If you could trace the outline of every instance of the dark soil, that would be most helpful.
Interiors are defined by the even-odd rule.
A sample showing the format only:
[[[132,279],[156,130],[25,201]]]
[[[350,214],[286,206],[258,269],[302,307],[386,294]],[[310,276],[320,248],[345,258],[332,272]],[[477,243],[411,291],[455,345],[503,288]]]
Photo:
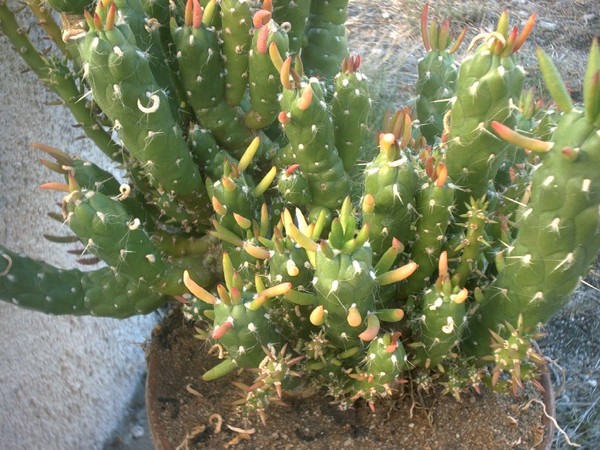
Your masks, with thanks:
[[[217,357],[208,357],[206,345],[194,337],[194,328],[183,321],[180,314],[172,314],[163,325],[157,327],[148,353],[149,367],[147,395],[150,419],[164,444],[164,450],[173,449],[225,448],[234,446],[238,449],[362,449],[366,448],[389,449],[498,449],[531,449],[541,442],[544,432],[542,423],[543,415],[540,392],[530,387],[515,398],[510,395],[500,395],[488,392],[466,394],[460,403],[448,396],[418,396],[407,389],[401,397],[379,402],[374,413],[365,405],[358,403],[351,410],[341,411],[323,395],[315,395],[307,399],[285,399],[289,407],[273,406],[267,412],[266,425],[262,424],[258,417],[243,418],[232,402],[241,392],[230,383],[233,379],[249,382],[243,375],[212,382],[203,382],[200,378],[203,372],[218,362]],[[214,428],[220,419],[222,423],[220,433]],[[154,436],[158,450],[158,437]]]

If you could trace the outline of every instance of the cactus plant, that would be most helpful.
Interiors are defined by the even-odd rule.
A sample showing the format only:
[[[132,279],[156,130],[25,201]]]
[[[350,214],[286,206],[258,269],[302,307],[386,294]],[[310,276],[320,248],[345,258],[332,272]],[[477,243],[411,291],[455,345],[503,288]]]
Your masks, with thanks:
[[[230,0],[180,3],[101,0],[95,5],[66,1],[51,3],[58,11],[81,14],[80,29],[66,29],[53,54],[40,53],[19,29],[13,10],[0,2],[0,27],[38,76],[62,99],[91,139],[127,172],[124,184],[103,169],[46,145],[35,145],[49,156],[43,165],[65,176],[65,183],[45,183],[42,187],[62,193],[61,212],[52,216],[68,224],[74,236],[53,240],[79,243],[107,266],[93,271],[62,270],[0,247],[0,298],[52,314],[89,314],[117,317],[149,312],[176,296],[188,318],[205,330],[204,338],[225,348],[224,361],[203,376],[212,381],[238,368],[260,368],[261,382],[248,392],[246,410],[263,412],[271,398],[300,383],[324,385],[342,406],[363,397],[373,408],[378,398],[391,394],[411,370],[418,374],[413,380],[428,379],[431,373],[456,396],[465,388],[489,380],[492,387],[517,389],[522,378],[533,381],[540,358],[530,347],[539,327],[563,306],[600,249],[599,217],[600,193],[600,49],[594,40],[584,82],[584,109],[574,106],[550,60],[542,51],[539,58],[548,89],[561,110],[555,128],[547,126],[548,118],[523,90],[524,73],[514,55],[531,32],[536,17],[531,17],[520,34],[503,12],[496,30],[475,37],[462,64],[452,58],[464,36],[464,31],[450,49],[449,23],[428,25],[427,6],[422,17],[423,38],[428,54],[420,64],[416,118],[408,106],[387,116],[374,140],[368,139],[369,87],[357,56],[349,56],[344,26],[348,2],[266,0],[260,4]],[[90,94],[94,103],[87,109],[73,99]],[[511,130],[520,120],[529,136]]]

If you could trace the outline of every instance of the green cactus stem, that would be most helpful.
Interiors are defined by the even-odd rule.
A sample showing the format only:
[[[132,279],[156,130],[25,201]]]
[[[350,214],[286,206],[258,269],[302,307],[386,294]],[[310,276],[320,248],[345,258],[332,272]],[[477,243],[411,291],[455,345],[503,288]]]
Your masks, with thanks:
[[[102,169],[93,163],[79,159],[73,159],[66,153],[56,148],[42,144],[33,144],[32,147],[41,151],[52,157],[55,161],[41,159],[40,162],[49,169],[64,176],[65,182],[69,182],[69,176],[73,177],[76,184],[82,189],[90,191],[95,191],[119,201],[130,216],[138,219],[143,227],[148,231],[153,231],[154,223],[158,216],[158,211],[147,205],[141,192],[132,185],[125,183],[121,183],[110,173]]]
[[[256,13],[253,20],[255,28],[249,58],[249,89],[251,109],[245,116],[245,124],[252,129],[264,128],[274,122],[279,112],[279,104],[278,99],[281,89],[278,69],[273,63],[271,54],[287,55],[289,48],[289,40],[285,29],[275,22],[270,11],[262,9]]]
[[[228,103],[233,106],[239,105],[245,93],[248,79],[248,55],[251,43],[250,33],[252,25],[252,18],[249,1],[243,0],[222,0],[220,9],[222,25],[221,35],[223,59],[225,67],[225,98]]]
[[[131,31],[126,24],[115,25],[116,6],[111,3],[107,11],[100,2],[93,18],[87,14],[90,30],[80,44],[87,79],[90,83],[95,100],[110,119],[127,149],[141,165],[150,184],[157,191],[155,203],[164,210],[166,206],[175,210],[173,215],[177,215],[180,208],[195,214],[190,225],[195,225],[206,221],[206,207],[208,201],[201,176],[193,161],[182,132],[171,112],[168,100],[153,76],[146,57],[132,41]],[[134,79],[130,76],[135,67],[137,75]],[[163,148],[170,148],[166,153]]]
[[[120,318],[128,317],[133,315],[150,313],[167,302],[169,297],[153,292],[148,285],[142,281],[114,271],[109,268],[103,268],[88,272],[83,272],[77,269],[61,269],[40,261],[12,252],[0,245],[0,298],[21,307],[55,315],[90,315]]]
[[[228,104],[225,98],[226,85],[225,80],[222,76],[224,68],[220,55],[217,30],[213,27],[207,26],[204,22],[208,17],[197,1],[188,0],[186,7],[185,20],[183,26],[177,26],[175,20],[171,20],[171,32],[177,51],[177,59],[182,83],[186,92],[187,100],[191,106],[201,127],[210,131],[220,146],[231,153],[233,157],[240,158],[255,136],[253,132],[244,125],[243,114],[241,110]]]
[[[311,5],[311,0],[272,0],[273,6],[272,10],[273,14],[273,19],[278,23],[282,24],[286,21],[291,26],[287,33],[289,38],[290,53],[296,55],[300,52],[303,42]]]
[[[420,317],[418,321],[418,336],[414,345],[416,349],[414,363],[425,368],[435,367],[441,364],[447,358],[451,357],[453,351],[460,342],[462,333],[465,328],[467,308],[465,301],[469,295],[467,289],[460,287],[455,276],[451,278],[448,269],[448,255],[444,251],[439,258],[438,278],[434,285],[424,293],[420,307]]]
[[[504,257],[505,264],[495,281],[486,289],[484,301],[476,311],[469,325],[470,333],[467,342],[468,351],[481,356],[488,354],[491,342],[490,329],[505,338],[505,334],[498,330],[506,322],[516,328],[520,316],[524,332],[534,332],[537,325],[546,321],[568,302],[570,294],[587,271],[600,250],[600,219],[598,213],[600,202],[600,179],[598,170],[600,159],[600,80],[600,51],[595,40],[591,50],[584,83],[584,110],[579,110],[562,101],[564,113],[557,126],[552,142],[544,142],[522,136],[496,122],[494,126],[500,136],[517,145],[541,152],[541,162],[533,173],[531,197],[522,214],[517,237],[506,251]],[[549,59],[542,57],[539,62],[550,92],[565,90],[554,66],[547,67]]]
[[[369,345],[363,367],[349,375],[352,380],[349,388],[351,399],[356,400],[360,398],[364,398],[373,412],[375,409],[375,400],[390,395],[402,381],[401,376],[408,369],[409,365],[404,347],[399,338],[399,333],[386,333],[381,337],[372,341]]]
[[[420,131],[430,144],[433,144],[436,138],[441,136],[444,129],[444,115],[449,111],[456,88],[456,81],[458,73],[458,65],[455,61],[453,55],[459,48],[466,34],[465,27],[456,39],[450,32],[450,24],[448,18],[440,24],[433,22],[429,25],[428,20],[429,3],[426,3],[421,16],[421,33],[424,46],[428,53],[418,63],[418,73],[419,77],[416,86],[417,97],[416,104],[416,111],[420,126]]]
[[[312,1],[307,26],[305,32],[305,39],[302,50],[302,57],[306,73],[310,76],[322,77],[330,82],[338,72],[342,61],[349,56],[345,24],[347,14],[348,0],[330,0],[328,1]]]
[[[394,237],[404,244],[413,240],[411,226],[416,216],[415,204],[415,196],[418,186],[418,177],[408,149],[414,142],[412,135],[412,122],[407,107],[394,115],[386,126],[383,133],[379,136],[379,154],[365,168],[365,184],[362,202],[363,222],[369,224],[370,242],[376,259],[380,257],[391,244]]]
[[[368,121],[371,105],[367,77],[359,71],[360,63],[360,56],[354,56],[346,59],[342,62],[342,70],[335,76],[333,97],[331,105],[335,136],[335,144],[343,162],[345,171],[350,173],[359,157],[364,156],[363,148],[368,131]]]
[[[466,58],[461,65],[457,83],[456,100],[451,110],[450,123],[446,161],[450,178],[460,189],[457,192],[457,213],[464,214],[471,198],[479,199],[487,193],[489,181],[493,180],[500,166],[506,159],[506,154],[509,144],[499,139],[491,132],[490,125],[492,120],[501,122],[512,128],[516,122],[515,106],[520,96],[524,79],[524,71],[516,63],[513,55],[522,45],[531,31],[535,20],[535,15],[532,15],[519,36],[515,27],[512,33],[508,34],[508,12],[501,15],[496,33],[481,35],[473,41],[472,47],[479,39],[485,40],[474,53]]]
[[[439,162],[434,168],[432,163],[428,174],[430,178],[426,184],[422,185],[416,196],[415,205],[418,218],[415,225],[414,242],[410,249],[411,259],[419,266],[415,272],[404,284],[400,285],[400,295],[404,298],[414,294],[418,294],[433,281],[431,278],[436,268],[443,247],[446,243],[446,232],[450,223],[454,206],[454,188],[447,183],[447,169],[443,163]]]
[[[291,81],[294,76],[299,78],[298,74],[290,69],[291,59],[289,57],[281,68],[281,78],[284,88],[280,103],[281,109],[279,120],[290,142],[289,151],[293,163],[299,164],[299,170],[307,180],[312,198],[312,203],[308,208],[321,207],[334,209],[340,206],[345,196],[349,193],[350,185],[349,177],[344,170],[342,161],[335,146],[334,127],[327,106],[324,101],[325,93],[317,79],[312,79],[301,81]]]
[[[184,282],[187,288],[200,300],[213,306],[214,326],[211,337],[224,346],[228,353],[227,359],[203,375],[203,379],[212,380],[225,375],[236,367],[249,368],[258,366],[265,356],[263,348],[269,348],[281,342],[281,338],[273,328],[269,325],[264,304],[273,298],[284,294],[291,289],[291,283],[283,283],[266,289],[258,279],[257,284],[253,289],[245,286],[238,272],[234,271],[229,256],[225,253],[223,257],[223,263],[225,284],[218,287],[218,296],[214,296],[196,283],[188,274],[184,275]]]
[[[131,29],[136,42],[137,47],[142,51],[146,53],[150,69],[158,85],[164,92],[168,100],[173,117],[179,118],[179,108],[180,104],[175,87],[175,83],[173,79],[173,75],[167,63],[161,42],[161,37],[159,32],[160,24],[157,20],[146,16],[141,0],[112,0],[120,13],[127,18],[127,23]],[[184,126],[181,122],[179,126]]]

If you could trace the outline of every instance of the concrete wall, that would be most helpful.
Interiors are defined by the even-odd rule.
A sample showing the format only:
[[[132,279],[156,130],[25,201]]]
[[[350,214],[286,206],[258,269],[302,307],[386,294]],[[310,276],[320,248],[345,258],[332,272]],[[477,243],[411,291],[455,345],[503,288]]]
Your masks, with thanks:
[[[51,317],[21,309],[0,301],[0,448],[13,450],[98,449],[117,425],[144,368],[142,344],[149,335],[155,319],[152,315],[123,321],[85,317]],[[14,250],[21,251],[65,268],[75,265],[73,258],[63,253],[67,246],[52,244],[44,240],[41,233],[66,234],[67,228],[45,216],[48,211],[55,210],[60,193],[39,191],[38,187],[42,182],[61,179],[37,163],[40,153],[28,147],[33,142],[42,142],[99,161],[90,141],[74,139],[81,133],[71,125],[75,122],[64,108],[43,105],[52,98],[31,73],[21,74],[24,64],[14,53],[6,38],[0,38],[0,242]]]

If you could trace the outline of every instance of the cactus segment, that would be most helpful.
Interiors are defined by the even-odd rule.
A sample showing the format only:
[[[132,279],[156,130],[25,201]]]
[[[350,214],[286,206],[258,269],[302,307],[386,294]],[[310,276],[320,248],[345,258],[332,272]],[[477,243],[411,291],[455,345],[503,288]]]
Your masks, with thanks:
[[[502,326],[500,317],[514,328],[519,324],[525,332],[532,332],[539,323],[544,323],[569,300],[569,295],[586,272],[600,249],[600,217],[598,213],[600,206],[600,181],[597,168],[600,162],[600,134],[598,125],[586,113],[589,109],[586,104],[583,111],[574,108],[559,120],[554,136],[552,148],[541,156],[541,162],[532,175],[531,197],[521,218],[517,237],[506,252],[505,258],[506,263],[496,280],[486,289],[484,300],[470,324],[470,335],[466,346],[468,351],[481,356],[489,352],[491,341],[489,331],[497,332],[502,338],[506,338],[506,332],[498,329]],[[593,44],[591,52],[596,52],[595,58],[590,58],[592,66],[599,56],[597,44]],[[597,96],[587,96],[584,101],[599,101]],[[589,76],[584,82],[592,84],[598,81]],[[586,85],[583,92],[594,91]]]
[[[229,152],[221,148],[210,131],[195,124],[188,132],[188,143],[193,156],[202,173],[207,175],[210,179],[220,179],[224,174],[225,167],[227,163],[237,164],[238,160],[233,157]]]
[[[269,319],[265,307],[265,303],[288,292],[291,288],[291,283],[284,283],[265,289],[261,286],[244,285],[239,273],[235,272],[232,267],[228,255],[224,253],[223,262],[227,287],[220,285],[217,297],[200,288],[186,276],[186,284],[194,294],[199,296],[200,300],[213,307],[211,315],[214,315],[212,337],[224,347],[228,354],[225,361],[205,374],[203,378],[207,380],[214,379],[227,374],[234,367],[248,368],[257,367],[264,358],[264,348],[270,348],[281,343],[281,337],[273,327],[269,326]]]
[[[127,22],[135,39],[136,44],[139,49],[147,53],[147,60],[151,71],[158,85],[164,93],[169,102],[171,113],[174,117],[179,119],[179,112],[177,98],[177,93],[172,74],[165,58],[159,32],[160,24],[156,19],[147,17],[141,0],[112,0],[120,14],[127,17]]]
[[[444,128],[443,118],[450,109],[456,89],[456,83],[458,72],[458,65],[455,61],[453,55],[458,49],[466,34],[466,28],[460,33],[451,48],[450,46],[455,37],[449,32],[450,24],[447,18],[441,25],[435,22],[428,24],[428,2],[423,10],[421,21],[421,31],[424,46],[428,53],[418,63],[418,80],[416,86],[417,97],[416,104],[416,111],[420,126],[420,131],[430,144],[434,143],[436,137],[440,137]]]
[[[266,23],[257,23],[261,26],[254,31],[249,59],[249,86],[251,109],[245,116],[245,124],[252,129],[262,128],[271,124],[280,112],[278,98],[281,88],[278,69],[272,61],[270,53],[274,53],[285,56],[289,50],[289,40],[285,29],[272,20],[269,13],[265,18]],[[259,15],[266,10],[260,10],[255,14]]]
[[[432,281],[431,277],[437,267],[442,248],[446,240],[446,232],[451,219],[454,206],[454,188],[449,186],[445,179],[441,178],[434,181],[430,181],[421,187],[416,196],[415,205],[418,216],[415,226],[415,240],[410,249],[411,259],[419,265],[415,272],[400,288],[401,296],[406,297],[413,294],[417,294]],[[438,167],[444,165],[440,163]]]
[[[240,0],[221,0],[220,9],[222,26],[221,33],[223,59],[225,67],[225,98],[228,104],[235,106],[239,105],[245,92],[248,78],[248,55],[251,43],[250,32],[252,24],[252,19],[249,2]]]
[[[324,92],[317,79],[311,79],[304,82],[296,88],[284,90],[281,100],[281,109],[287,119],[283,126],[285,132],[290,142],[290,152],[294,162],[298,164],[309,185],[312,196],[311,208],[323,206],[332,209],[339,207],[344,197],[349,193],[350,182],[335,146],[333,124],[324,100]]]
[[[42,151],[56,159],[52,170],[65,176],[65,181],[69,180],[69,176],[73,176],[74,180],[79,187],[91,191],[97,191],[120,202],[130,216],[137,218],[147,230],[152,230],[155,217],[158,213],[145,203],[143,197],[139,191],[127,183],[119,183],[112,174],[100,168],[96,164],[78,159],[73,159],[67,154],[55,148],[42,144],[33,144],[32,147]],[[48,161],[42,160],[42,164],[47,165]]]
[[[462,189],[457,190],[457,209],[460,214],[464,213],[470,197],[478,199],[487,193],[489,181],[495,177],[500,166],[506,159],[508,144],[504,141],[498,139],[490,130],[490,124],[492,120],[502,123],[511,128],[516,124],[516,115],[513,105],[516,105],[521,94],[524,78],[524,71],[514,60],[513,54],[520,46],[506,32],[502,33],[503,23],[509,19],[506,15],[498,24],[499,30],[495,33],[480,36],[484,41],[475,52],[464,60],[460,68],[457,84],[456,100],[451,110],[450,123],[450,130],[446,155],[446,162],[451,180]],[[528,33],[529,21],[519,38],[525,39]]]
[[[125,318],[133,315],[150,313],[167,302],[169,297],[153,292],[147,283],[104,267],[91,272],[83,272],[77,269],[64,270],[10,251],[0,245],[0,298],[19,306],[53,315],[90,315],[120,318]]]
[[[370,111],[371,103],[368,87],[368,78],[359,71],[360,63],[360,57],[356,56],[344,60],[342,64],[342,71],[335,76],[333,97],[331,106],[335,135],[335,144],[343,163],[345,172],[350,173],[359,157],[364,156],[363,148],[368,130],[368,119]]]
[[[424,294],[421,309],[421,316],[418,323],[420,345],[416,350],[415,363],[426,368],[435,367],[442,363],[444,359],[450,357],[453,349],[457,346],[460,341],[462,332],[465,328],[467,307],[465,302],[469,293],[465,288],[461,288],[452,281],[448,272],[447,257],[444,252],[440,258],[438,279],[431,289]]]
[[[414,221],[416,213],[414,205],[418,184],[418,176],[415,171],[414,165],[406,148],[412,142],[410,117],[407,110],[403,110],[393,119],[398,125],[396,133],[381,134],[379,141],[380,153],[365,167],[365,181],[364,194],[373,200],[368,205],[363,202],[363,221],[369,224],[370,242],[376,259],[384,253],[386,249],[390,247],[394,238],[405,244],[412,240],[411,225]]]
[[[90,191],[73,191],[66,197],[66,206],[68,213],[67,220],[71,229],[81,240],[89,251],[102,259],[111,267],[135,279],[139,278],[151,285],[158,284],[165,269],[161,256],[149,237],[134,218],[130,217],[120,203],[98,192]]]
[[[488,203],[482,200],[478,201],[472,200],[467,212],[464,216],[467,219],[465,223],[465,232],[460,243],[456,248],[452,249],[453,254],[460,253],[458,265],[455,270],[456,282],[460,287],[464,287],[469,282],[469,276],[478,270],[479,266],[479,259],[482,255],[482,248],[491,246],[485,233],[485,226],[489,221],[487,211],[488,207]]]
[[[102,23],[99,14],[95,16],[100,27],[90,30],[80,44],[87,79],[90,83],[95,100],[110,119],[127,149],[143,167],[146,175],[154,188],[181,201],[183,209],[204,213],[206,195],[200,173],[192,162],[192,158],[179,127],[171,114],[166,96],[155,81],[146,59],[132,41],[131,31],[126,24],[110,27],[115,11],[113,3]],[[134,79],[130,76],[135,67],[137,75]],[[166,153],[163,148],[170,148]]]
[[[302,46],[310,10],[311,0],[273,0],[273,19],[280,24],[289,23],[289,29],[287,33],[289,37],[289,50],[291,54],[298,54]]]
[[[328,1],[312,1],[307,26],[305,32],[305,40],[302,50],[302,58],[307,76],[322,77],[330,82],[338,72],[342,61],[349,56],[345,24],[347,14],[348,0],[330,0]]]
[[[202,21],[201,9],[198,3],[188,0],[188,19],[184,25],[178,27],[172,19],[171,24],[171,32],[176,49],[181,81],[187,94],[187,99],[202,127],[210,131],[220,146],[232,153],[238,159],[254,137],[253,133],[243,125],[243,116],[240,110],[229,105],[225,100],[225,81],[222,75],[224,68],[220,57],[217,32],[214,28],[203,25]],[[194,10],[197,20],[193,20]]]
[[[518,235],[505,256],[507,263],[496,280],[486,291],[485,301],[478,310],[471,325],[471,350],[482,356],[488,350],[490,342],[489,330],[496,331],[499,325],[496,321],[499,317],[515,326],[519,315],[523,316],[524,330],[531,330],[539,323],[545,322],[568,301],[570,294],[597,254],[600,246],[598,210],[600,197],[597,169],[600,156],[600,140],[598,129],[591,124],[581,111],[574,110],[560,119],[554,138],[554,147],[543,156],[542,163],[533,174],[532,195],[520,224]],[[570,160],[565,149],[579,149],[576,157]]]
[[[389,395],[400,381],[400,377],[404,371],[408,369],[407,356],[403,345],[399,340],[397,334],[386,333],[381,337],[370,342],[363,365],[354,374],[350,374],[351,380],[349,389],[352,399],[364,398],[373,410],[376,399]]]

